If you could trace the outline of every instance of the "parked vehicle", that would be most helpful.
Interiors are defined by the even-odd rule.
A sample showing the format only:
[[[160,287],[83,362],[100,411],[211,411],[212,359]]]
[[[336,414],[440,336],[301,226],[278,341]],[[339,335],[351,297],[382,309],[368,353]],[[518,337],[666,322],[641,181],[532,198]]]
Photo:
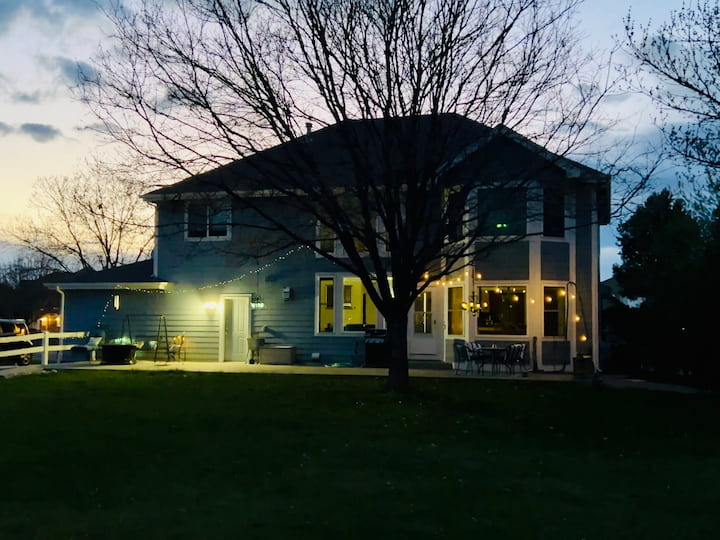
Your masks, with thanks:
[[[30,332],[25,320],[23,319],[0,319],[0,337],[25,336],[29,336]],[[0,343],[0,351],[4,351],[11,350],[28,348],[33,346],[32,341],[28,340],[5,343]],[[21,365],[29,365],[33,354],[21,354],[0,358],[0,361],[9,361]]]

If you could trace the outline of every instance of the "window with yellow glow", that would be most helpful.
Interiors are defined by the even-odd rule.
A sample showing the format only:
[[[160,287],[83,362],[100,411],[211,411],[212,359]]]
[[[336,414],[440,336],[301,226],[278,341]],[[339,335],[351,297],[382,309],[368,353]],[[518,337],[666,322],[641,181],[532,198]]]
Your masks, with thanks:
[[[480,309],[476,315],[477,321],[477,334],[508,335],[526,335],[527,330],[526,299],[526,288],[522,286],[497,286],[493,287],[479,287],[478,294]]]
[[[463,323],[462,294],[463,290],[462,287],[448,287],[448,335],[463,335],[464,333]]]
[[[318,333],[360,332],[377,327],[378,321],[378,313],[366,289],[359,278],[350,276],[338,277],[321,277],[318,282]]]
[[[566,300],[566,289],[563,287],[544,287],[544,336],[549,337],[560,337],[566,335],[566,323],[567,319]]]

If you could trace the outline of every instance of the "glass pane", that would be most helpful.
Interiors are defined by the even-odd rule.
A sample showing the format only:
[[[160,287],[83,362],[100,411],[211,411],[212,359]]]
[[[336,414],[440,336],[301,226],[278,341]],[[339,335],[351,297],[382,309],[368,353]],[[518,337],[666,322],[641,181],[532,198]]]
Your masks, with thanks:
[[[432,334],[432,297],[430,292],[425,291],[415,300],[414,321],[414,328],[415,334]]]
[[[206,228],[207,208],[205,204],[193,203],[187,205],[187,236],[193,238],[201,238],[206,236]]]
[[[567,320],[566,301],[566,291],[564,287],[544,287],[544,336],[551,337],[560,337],[566,335],[566,324]]]
[[[320,278],[319,283],[318,310],[318,319],[319,323],[318,332],[333,332],[334,328],[334,278]]]
[[[377,311],[360,279],[356,277],[345,277],[343,280],[343,331],[362,331],[376,327],[378,318]]]
[[[230,217],[230,209],[226,207],[217,209],[209,208],[208,215],[208,232],[210,237],[223,237],[228,235],[228,227],[231,220]]]
[[[526,319],[526,290],[524,286],[504,286],[500,287],[479,287],[479,301],[481,308],[477,315],[477,333],[482,334],[525,335],[527,326]]]
[[[544,236],[559,237],[564,237],[564,197],[562,193],[548,189],[545,189],[543,197],[543,232]]]
[[[326,226],[322,224],[318,224],[318,247],[322,250],[328,253],[332,253],[336,250],[334,248],[335,242],[335,234]]]
[[[448,289],[448,334],[453,335],[464,335],[463,320],[463,311],[461,306],[462,302],[462,287],[452,287]]]
[[[478,192],[478,223],[481,235],[489,236],[523,235],[526,231],[527,209],[526,194],[524,190],[518,189],[502,188],[504,189],[482,190]]]

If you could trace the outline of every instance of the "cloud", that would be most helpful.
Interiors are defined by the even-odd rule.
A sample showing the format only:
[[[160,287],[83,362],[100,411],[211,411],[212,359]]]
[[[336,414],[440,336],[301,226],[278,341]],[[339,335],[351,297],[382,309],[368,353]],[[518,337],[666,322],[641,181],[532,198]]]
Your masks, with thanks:
[[[111,134],[118,133],[122,130],[118,125],[114,124],[107,124],[100,122],[95,122],[87,124],[75,126],[74,130],[78,132],[91,132],[105,134]]]
[[[34,123],[24,123],[18,128],[18,132],[29,136],[37,142],[43,143],[51,141],[63,135],[60,130],[50,125]]]
[[[102,0],[95,2],[91,0],[0,0],[0,35],[8,31],[17,18],[24,14],[26,14],[35,19],[59,26],[70,17],[87,17],[99,14],[99,5],[103,3]]]
[[[31,93],[25,92],[15,92],[11,94],[10,98],[13,103],[35,104],[39,104],[41,101],[41,97],[42,95],[40,91],[35,91]]]
[[[14,129],[10,126],[4,122],[0,122],[0,136],[5,136],[10,134],[13,133]]]
[[[88,63],[61,56],[53,57],[40,57],[39,62],[48,69],[57,73],[63,82],[72,86],[76,86],[85,81],[96,81],[98,76],[96,70]]]

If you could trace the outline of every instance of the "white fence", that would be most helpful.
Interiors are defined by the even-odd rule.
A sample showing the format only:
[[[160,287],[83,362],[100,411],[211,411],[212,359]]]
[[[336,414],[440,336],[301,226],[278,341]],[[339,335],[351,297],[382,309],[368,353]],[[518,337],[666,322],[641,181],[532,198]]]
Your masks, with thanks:
[[[28,354],[41,353],[41,361],[42,365],[49,365],[50,352],[58,352],[70,350],[75,344],[63,344],[62,340],[66,338],[80,338],[87,337],[88,332],[63,332],[61,333],[49,332],[38,333],[18,336],[0,337],[0,349],[3,349],[5,344],[33,342],[33,347],[27,347],[23,346],[0,351],[0,358],[4,358]],[[50,344],[51,339],[57,339],[59,344],[55,345]],[[39,346],[36,342],[40,342]]]

